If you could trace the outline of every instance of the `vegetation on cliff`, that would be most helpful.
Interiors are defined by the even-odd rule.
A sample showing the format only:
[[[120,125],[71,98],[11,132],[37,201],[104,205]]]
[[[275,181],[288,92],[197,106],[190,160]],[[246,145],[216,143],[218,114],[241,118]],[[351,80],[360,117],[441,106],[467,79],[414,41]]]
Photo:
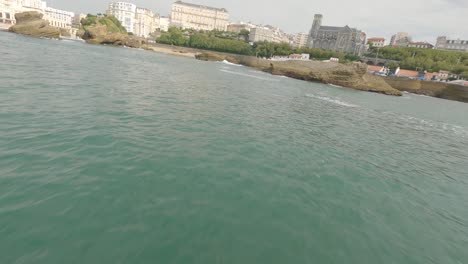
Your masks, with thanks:
[[[35,37],[56,38],[60,38],[62,32],[58,28],[50,26],[49,22],[43,19],[43,14],[33,11],[31,12],[27,12],[19,13],[15,14],[16,23],[17,24],[9,28],[10,33],[11,32]]]
[[[86,17],[81,20],[81,23],[84,30],[86,30],[90,28],[91,27],[98,25],[105,25],[107,28],[108,32],[113,33],[120,33],[125,34],[127,33],[126,29],[125,29],[117,18],[113,16],[103,15],[105,16],[98,16],[100,17],[90,14],[89,13]]]
[[[97,44],[106,44],[120,46],[125,46],[137,48],[142,48],[146,43],[145,39],[129,35],[125,29],[117,19],[113,16],[95,16],[90,14],[85,18],[81,20],[82,27],[79,32],[79,36],[85,40],[90,43]]]
[[[397,65],[391,65],[394,67],[400,67],[404,69],[434,72],[438,72],[440,70],[445,70],[460,75],[465,78],[468,78],[468,53],[450,51],[427,49],[396,47],[385,47],[380,49],[374,48],[370,49],[368,56],[381,58],[400,61]]]
[[[207,31],[209,32],[189,30],[184,31],[177,28],[170,28],[168,32],[163,34],[156,40],[158,43],[202,49],[236,54],[247,55],[269,58],[273,56],[285,56],[296,53],[305,53],[310,54],[311,58],[322,60],[327,60],[334,56],[342,61],[354,61],[359,58],[353,55],[339,52],[320,50],[322,49],[312,49],[306,48],[296,49],[292,47],[287,43],[257,42],[251,45],[246,41],[248,37],[248,31],[243,31],[237,33],[218,31]]]

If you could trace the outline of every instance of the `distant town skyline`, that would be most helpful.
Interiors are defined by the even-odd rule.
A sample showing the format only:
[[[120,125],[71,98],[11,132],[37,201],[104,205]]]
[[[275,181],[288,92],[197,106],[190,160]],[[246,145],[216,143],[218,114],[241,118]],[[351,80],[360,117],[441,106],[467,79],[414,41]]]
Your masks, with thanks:
[[[288,33],[309,32],[315,14],[319,13],[324,15],[324,24],[336,26],[348,25],[366,32],[367,37],[384,37],[388,43],[392,34],[403,31],[410,33],[414,40],[435,43],[437,37],[442,35],[452,38],[468,39],[468,30],[461,25],[468,25],[468,1],[462,0],[434,0],[429,3],[424,0],[413,0],[409,1],[397,0],[383,4],[378,4],[370,0],[356,0],[352,1],[332,0],[311,3],[307,0],[271,1],[263,0],[239,0],[235,1],[219,0],[186,0],[185,2],[226,8],[229,12],[232,22],[244,21],[258,24],[271,25],[279,27]],[[104,13],[108,6],[110,0],[82,0],[78,1],[60,0],[48,0],[48,5],[78,13]],[[173,0],[127,0],[136,5],[149,8],[163,16],[169,15]]]

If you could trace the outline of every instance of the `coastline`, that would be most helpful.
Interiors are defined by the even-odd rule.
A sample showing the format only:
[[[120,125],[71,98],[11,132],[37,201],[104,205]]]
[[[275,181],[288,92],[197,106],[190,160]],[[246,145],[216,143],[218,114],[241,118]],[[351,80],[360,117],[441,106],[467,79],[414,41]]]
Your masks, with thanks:
[[[367,70],[358,69],[357,63],[352,66],[340,64],[336,64],[335,69],[329,67],[331,64],[318,61],[302,61],[276,62],[254,57],[185,47],[175,46],[157,43],[148,43],[139,47],[145,50],[158,53],[208,61],[225,61],[246,66],[254,69],[272,74],[310,82],[316,82],[334,85],[344,88],[395,96],[401,96],[403,92],[409,92],[415,94],[468,103],[468,89],[464,87],[452,84],[421,81],[399,78],[375,76],[367,73]],[[0,31],[8,32],[8,29],[4,29],[0,28]],[[87,41],[86,43],[93,44],[100,44]]]

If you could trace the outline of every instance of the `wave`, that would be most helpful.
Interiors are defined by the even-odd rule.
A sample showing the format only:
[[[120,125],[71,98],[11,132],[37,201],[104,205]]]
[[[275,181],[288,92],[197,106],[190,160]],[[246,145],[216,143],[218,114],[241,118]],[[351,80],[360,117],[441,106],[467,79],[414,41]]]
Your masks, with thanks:
[[[223,60],[222,63],[229,65],[235,66],[242,67],[243,65],[232,63],[226,60]]]
[[[468,137],[468,129],[462,126],[438,121],[428,120],[421,118],[403,114],[399,114],[392,112],[385,112],[385,114],[393,116],[411,126],[412,128],[425,130],[428,129],[432,129],[437,131],[441,131],[450,132],[456,135],[464,138]]]
[[[269,78],[264,78],[259,76],[243,73],[231,71],[223,69],[220,69],[221,72],[229,73],[230,74],[253,78],[266,81],[279,81]]]
[[[355,108],[360,106],[356,105],[346,102],[336,99],[328,97],[323,96],[319,96],[308,94],[307,94],[304,96],[314,98],[325,101],[327,102],[336,104],[342,106]]]

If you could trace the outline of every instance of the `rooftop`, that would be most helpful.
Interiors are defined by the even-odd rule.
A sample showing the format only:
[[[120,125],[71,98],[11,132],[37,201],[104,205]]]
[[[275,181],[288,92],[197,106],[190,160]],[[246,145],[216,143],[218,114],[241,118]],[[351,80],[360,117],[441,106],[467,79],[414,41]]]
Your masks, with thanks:
[[[368,41],[385,41],[385,38],[379,38],[375,37],[377,38],[369,38]]]
[[[229,12],[224,8],[218,8],[212,7],[201,5],[196,4],[188,3],[182,1],[178,1],[173,4],[175,4],[182,5],[192,7],[203,9],[207,9],[211,10],[225,12]]]

